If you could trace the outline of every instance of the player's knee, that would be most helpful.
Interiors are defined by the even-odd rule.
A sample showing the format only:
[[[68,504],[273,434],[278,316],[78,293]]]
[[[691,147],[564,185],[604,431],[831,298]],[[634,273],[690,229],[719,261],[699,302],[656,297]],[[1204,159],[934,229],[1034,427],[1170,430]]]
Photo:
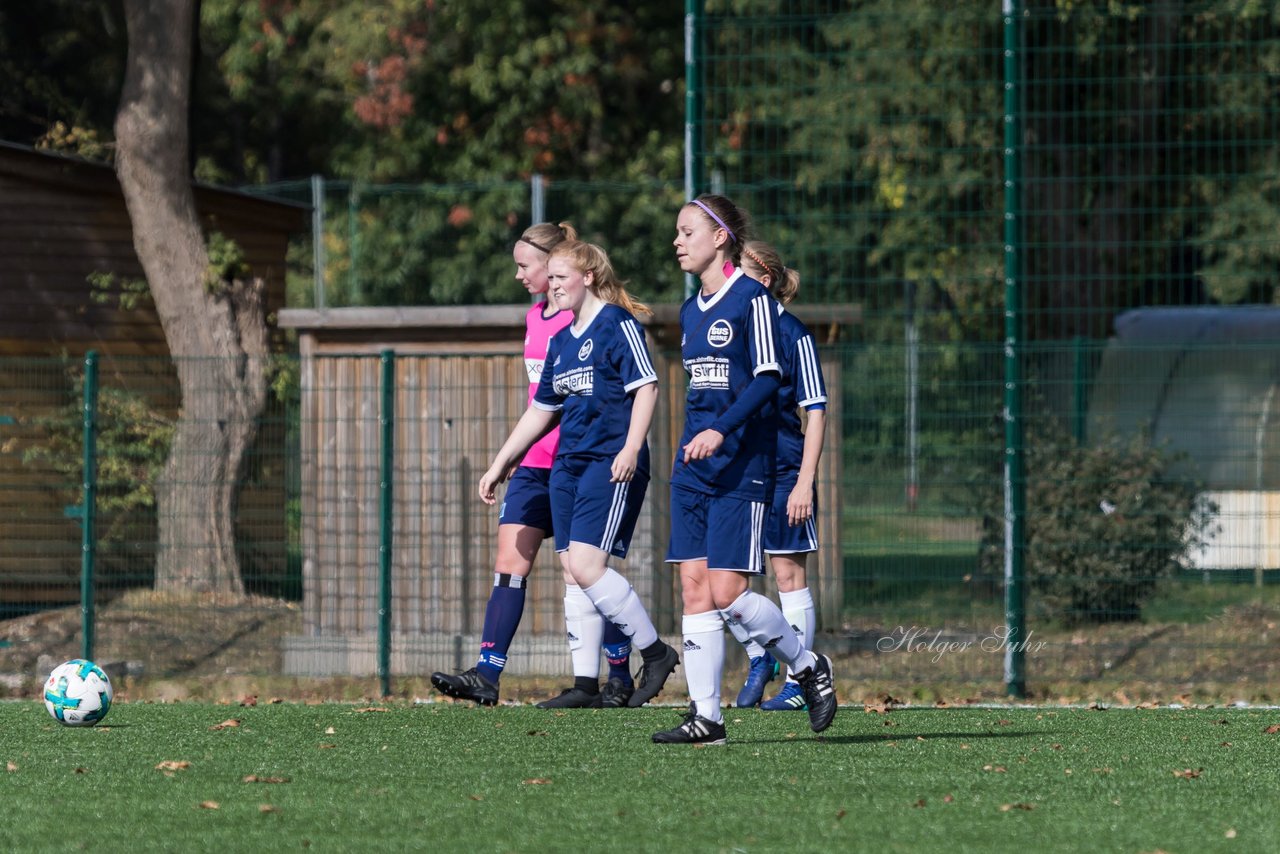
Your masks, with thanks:
[[[714,607],[721,610],[728,609],[749,588],[746,576],[736,572],[720,572],[713,575],[710,588]]]
[[[514,550],[500,550],[495,561],[495,571],[499,574],[506,574],[521,577],[527,577],[532,569],[533,561]]]

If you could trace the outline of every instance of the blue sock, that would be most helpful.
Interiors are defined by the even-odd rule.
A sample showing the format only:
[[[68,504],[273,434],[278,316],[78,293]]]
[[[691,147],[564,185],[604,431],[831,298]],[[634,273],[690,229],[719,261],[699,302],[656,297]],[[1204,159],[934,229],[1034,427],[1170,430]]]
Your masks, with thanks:
[[[496,684],[499,680],[506,663],[509,647],[521,620],[525,602],[525,578],[508,574],[495,573],[494,585],[487,606],[482,633],[480,657],[476,668],[479,675]]]
[[[629,658],[631,650],[630,638],[626,635],[611,621],[606,620],[604,630],[602,644],[609,667],[608,678],[618,678],[628,685],[633,685],[633,679],[629,670]]]

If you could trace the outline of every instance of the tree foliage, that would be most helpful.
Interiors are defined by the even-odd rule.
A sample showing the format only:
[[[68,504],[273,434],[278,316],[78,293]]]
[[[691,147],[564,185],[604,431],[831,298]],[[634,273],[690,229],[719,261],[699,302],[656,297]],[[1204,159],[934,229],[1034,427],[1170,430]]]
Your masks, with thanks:
[[[192,119],[199,176],[231,184],[259,184],[318,175],[355,184],[362,228],[341,221],[350,198],[330,216],[335,264],[363,265],[355,302],[457,302],[508,299],[505,255],[529,208],[519,190],[496,189],[482,200],[477,189],[542,174],[553,181],[629,182],[634,199],[585,193],[551,217],[629,225],[595,235],[630,261],[621,270],[655,280],[649,294],[662,298],[678,293],[679,277],[661,266],[675,193],[634,187],[672,187],[682,174],[683,22],[678,4],[602,4],[578,0],[443,2],[436,0],[202,0]],[[923,0],[847,0],[779,6],[763,0],[707,0],[706,144],[710,162],[812,285],[808,298],[862,303],[870,340],[896,341],[905,280],[929,294],[927,340],[994,341],[1002,335],[1003,22],[990,3],[968,0],[942,6]],[[1024,20],[1026,297],[1034,338],[1106,335],[1113,314],[1135,304],[1274,301],[1280,200],[1275,184],[1279,10],[1256,0],[1140,4],[1103,0],[1029,0]],[[120,0],[51,1],[0,10],[1,134],[96,156],[110,153],[112,105],[124,65]],[[457,187],[453,201],[423,193],[417,205],[376,187]],[[334,282],[335,297],[353,284]]]

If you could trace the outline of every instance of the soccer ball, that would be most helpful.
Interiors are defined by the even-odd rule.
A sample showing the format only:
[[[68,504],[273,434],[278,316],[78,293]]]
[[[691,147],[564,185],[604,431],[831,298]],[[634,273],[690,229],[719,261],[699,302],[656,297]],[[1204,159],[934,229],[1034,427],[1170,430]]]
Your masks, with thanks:
[[[52,671],[45,683],[43,695],[46,708],[52,717],[61,724],[78,727],[96,725],[106,716],[112,702],[113,690],[107,674],[95,663],[82,659],[74,659],[61,664]]]

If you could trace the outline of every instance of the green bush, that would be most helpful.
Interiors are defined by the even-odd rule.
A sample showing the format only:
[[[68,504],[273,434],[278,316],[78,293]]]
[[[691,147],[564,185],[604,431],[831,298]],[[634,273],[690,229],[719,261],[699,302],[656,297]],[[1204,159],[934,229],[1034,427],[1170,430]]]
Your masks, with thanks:
[[[1034,615],[1073,624],[1136,620],[1160,581],[1180,569],[1190,551],[1203,545],[1214,531],[1217,506],[1196,502],[1197,484],[1169,474],[1176,455],[1152,444],[1144,434],[1125,439],[1112,436],[1084,446],[1053,425],[1040,425],[1028,435],[1026,458],[1025,572],[1029,610]],[[1003,574],[1003,489],[986,490],[981,564],[985,572]]]

